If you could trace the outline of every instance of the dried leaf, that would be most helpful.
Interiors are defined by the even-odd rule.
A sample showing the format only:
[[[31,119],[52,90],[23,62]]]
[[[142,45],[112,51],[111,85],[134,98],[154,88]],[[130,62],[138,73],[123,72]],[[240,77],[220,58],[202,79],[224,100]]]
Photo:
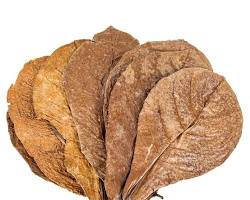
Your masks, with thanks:
[[[78,40],[57,49],[49,58],[46,64],[41,67],[39,71],[34,84],[33,97],[34,110],[38,118],[48,120],[58,131],[65,141],[64,157],[65,155],[64,163],[68,172],[74,176],[76,180],[82,187],[89,199],[94,200],[100,200],[104,198],[102,192],[102,184],[94,169],[89,163],[81,152],[78,140],[78,136],[75,127],[70,110],[67,103],[63,86],[63,75],[70,58],[77,48],[87,42],[87,40]]]
[[[180,180],[190,178],[201,175],[218,166],[223,163],[233,150],[238,142],[241,134],[242,124],[242,114],[235,95],[230,87],[224,78],[208,70],[197,68],[181,70],[168,77],[161,79],[157,84],[150,92],[144,103],[143,108],[140,114],[138,124],[138,129],[134,155],[130,173],[123,192],[123,199],[143,200],[147,199],[156,191],[162,187]]]
[[[77,184],[75,180],[66,170],[64,166],[64,145],[61,141],[57,131],[48,121],[36,119],[33,107],[32,98],[34,80],[41,66],[47,61],[47,56],[42,58],[36,59],[26,64],[20,73],[16,81],[15,85],[10,88],[8,94],[9,110],[8,110],[10,118],[14,125],[16,135],[28,153],[34,160],[44,175],[53,182],[74,192],[79,194],[83,194],[81,187]]]
[[[33,173],[34,173],[42,178],[46,180],[48,180],[48,179],[43,173],[37,165],[35,161],[28,153],[21,142],[18,138],[15,133],[14,124],[11,120],[9,116],[9,113],[7,113],[7,115],[8,129],[11,141],[13,145],[23,158],[28,164],[30,167]]]
[[[203,54],[194,47],[186,42],[181,40],[176,41],[154,42],[147,43],[132,51],[132,55],[129,51],[121,60],[110,74],[107,80],[105,88],[105,97],[106,97],[103,108],[104,118],[106,122],[106,138],[105,138],[107,154],[107,168],[105,182],[105,186],[107,194],[110,199],[120,199],[123,185],[124,185],[131,166],[131,162],[134,150],[134,144],[136,135],[137,123],[138,117],[144,101],[149,91],[161,78],[169,75],[183,68],[201,67],[203,68],[212,69],[208,61]],[[130,55],[132,58],[128,59]]]
[[[242,125],[242,114],[235,95],[223,77],[213,73],[209,61],[197,48],[182,40],[170,41],[148,42],[140,46],[137,40],[127,33],[109,27],[108,29],[95,35],[92,40],[78,40],[59,48],[49,57],[41,58],[28,62],[20,73],[16,82],[8,91],[8,102],[10,103],[7,115],[10,136],[13,144],[29,165],[34,173],[76,193],[88,196],[90,200],[146,200],[156,197],[164,198],[157,194],[158,189],[181,180],[199,176],[218,166],[224,162],[231,153],[237,144],[241,135]]]
[[[103,85],[110,70],[124,52],[131,49],[138,44],[137,40],[128,34],[117,30],[111,27],[105,31],[96,35],[94,38],[95,41],[87,42],[77,50],[71,58],[69,63],[65,71],[65,90],[68,103],[71,110],[78,134],[82,152],[90,163],[96,170],[100,178],[103,180],[105,175],[106,155],[104,140],[104,130],[102,113],[103,97]]]

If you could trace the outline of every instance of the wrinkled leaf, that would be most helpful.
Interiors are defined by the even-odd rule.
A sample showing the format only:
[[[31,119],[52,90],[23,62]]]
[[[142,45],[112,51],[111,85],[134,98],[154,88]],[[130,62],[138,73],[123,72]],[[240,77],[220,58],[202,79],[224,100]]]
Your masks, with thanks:
[[[242,124],[242,114],[235,95],[230,87],[224,78],[208,70],[197,68],[181,70],[168,77],[161,80],[157,84],[150,92],[144,103],[143,108],[140,114],[138,124],[138,129],[134,155],[130,173],[123,192],[123,199],[144,200],[160,188],[169,184],[174,183],[180,180],[195,177],[203,174],[223,163],[233,150],[238,142],[241,134]]]
[[[111,27],[103,32],[98,34],[94,37],[94,41],[87,42],[76,51],[71,58],[69,63],[65,71],[65,90],[67,99],[78,134],[82,152],[90,163],[96,170],[100,178],[104,181],[106,162],[106,154],[104,140],[104,129],[102,113],[103,97],[103,85],[110,70],[121,56],[125,52],[131,49],[138,44],[137,40],[128,34],[117,30]]]
[[[8,129],[11,141],[13,145],[17,150],[23,158],[29,165],[33,173],[34,173],[42,178],[46,180],[48,180],[48,179],[43,173],[37,165],[35,161],[28,153],[21,142],[18,138],[15,133],[14,124],[11,120],[9,116],[9,113],[7,113],[7,115]]]
[[[70,58],[77,48],[87,42],[86,40],[79,40],[61,47],[56,50],[49,58],[46,64],[41,67],[36,78],[34,85],[33,98],[34,109],[38,118],[48,120],[58,131],[65,140],[64,163],[68,172],[74,176],[76,180],[82,187],[89,199],[94,200],[99,200],[103,199],[102,189],[100,188],[101,182],[95,171],[88,162],[81,152],[78,140],[78,136],[75,128],[70,110],[67,103],[63,86],[63,76],[65,68],[68,63]]]
[[[53,182],[76,193],[83,194],[81,187],[77,184],[75,180],[66,170],[64,163],[64,144],[57,131],[48,121],[36,119],[33,107],[32,98],[34,80],[41,66],[47,62],[47,57],[36,59],[27,63],[19,74],[18,78],[16,81],[15,85],[10,88],[8,93],[9,111],[9,116],[14,125],[15,130],[15,134],[23,145],[27,152],[34,160],[39,168],[45,176]]]
[[[144,101],[149,91],[161,78],[169,75],[183,68],[199,67],[203,68],[212,69],[208,61],[201,52],[186,42],[178,39],[177,41],[151,42],[145,44],[136,49],[132,50],[132,53],[128,52],[121,60],[110,74],[107,80],[105,88],[105,94],[106,98],[104,104],[103,110],[106,127],[106,135],[107,165],[106,163],[107,168],[105,182],[105,186],[107,194],[110,199],[120,199],[121,197],[122,188],[125,182],[131,166],[131,162],[134,150],[134,145],[136,133],[138,117]]]

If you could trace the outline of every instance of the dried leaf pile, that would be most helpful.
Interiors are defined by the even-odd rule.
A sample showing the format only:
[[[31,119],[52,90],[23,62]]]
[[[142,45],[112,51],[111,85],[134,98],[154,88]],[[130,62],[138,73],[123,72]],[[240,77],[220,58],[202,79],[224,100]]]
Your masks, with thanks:
[[[237,144],[241,135],[243,120],[241,110],[235,95],[225,78],[213,72],[211,65],[203,53],[193,46],[183,40],[150,42],[140,45],[138,41],[127,33],[110,27],[104,31],[95,35],[92,40],[76,40],[55,50],[50,56],[34,59],[27,63],[19,74],[15,84],[11,86],[8,92],[8,98],[9,106],[7,116],[11,141],[15,147],[27,162],[34,173],[43,178],[80,195],[85,195],[91,200],[146,200],[158,195],[158,189],[181,180],[199,176],[213,169],[223,163],[231,153]]]

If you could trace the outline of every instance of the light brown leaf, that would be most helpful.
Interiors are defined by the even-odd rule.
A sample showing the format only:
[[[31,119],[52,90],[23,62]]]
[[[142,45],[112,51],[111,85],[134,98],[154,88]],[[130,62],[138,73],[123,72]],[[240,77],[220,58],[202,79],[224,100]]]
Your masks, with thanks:
[[[66,170],[64,166],[64,144],[57,131],[48,121],[36,119],[33,107],[32,98],[34,80],[41,66],[47,61],[47,57],[36,59],[27,63],[19,74],[17,79],[15,85],[10,88],[8,94],[9,110],[8,110],[10,118],[14,125],[16,135],[28,153],[34,160],[44,175],[53,182],[78,194],[83,194],[81,187],[77,184],[75,180]]]
[[[124,185],[131,166],[131,162],[134,150],[134,144],[136,135],[137,123],[138,117],[147,94],[150,90],[160,79],[173,73],[183,68],[201,67],[203,68],[212,69],[208,61],[201,52],[191,45],[186,42],[181,40],[176,41],[149,42],[125,54],[125,55],[110,74],[107,80],[105,88],[105,97],[106,97],[103,108],[104,118],[106,122],[106,133],[107,167],[105,183],[107,194],[110,199],[120,199],[123,185]]]
[[[238,142],[241,134],[242,124],[242,114],[235,95],[230,87],[224,78],[208,70],[198,68],[183,69],[166,78],[161,79],[157,84],[150,92],[144,103],[143,108],[140,114],[138,124],[138,129],[134,155],[130,173],[123,192],[123,199],[143,200],[147,199],[156,191],[162,187],[180,180],[194,177],[205,173],[223,163],[233,150]]]
[[[72,113],[73,119],[76,125],[82,152],[90,163],[96,170],[100,178],[104,181],[105,174],[106,158],[106,154],[104,140],[104,133],[105,133],[102,114],[103,96],[103,85],[109,72],[123,53],[131,49],[137,45],[138,41],[128,34],[117,30],[111,27],[93,37],[95,41],[87,42],[77,50],[71,58],[69,63],[65,71],[65,88],[67,100]]]
[[[71,113],[67,103],[63,86],[63,77],[66,65],[68,64],[70,58],[77,48],[87,42],[87,40],[79,40],[63,46],[54,51],[52,55],[48,59],[47,63],[40,68],[34,84],[33,97],[34,110],[38,118],[48,120],[58,131],[65,140],[64,161],[65,166],[68,172],[74,176],[76,180],[82,187],[85,193],[90,200],[100,200],[104,198],[102,192],[102,184],[94,169],[89,163],[81,152],[79,144],[78,137]]]
[[[12,144],[20,154],[26,162],[27,162],[31,169],[33,173],[34,173],[42,178],[46,180],[48,180],[48,179],[43,173],[37,165],[35,161],[28,153],[21,142],[18,138],[15,133],[14,123],[12,122],[10,118],[9,113],[7,113],[7,117],[8,129],[10,137]]]

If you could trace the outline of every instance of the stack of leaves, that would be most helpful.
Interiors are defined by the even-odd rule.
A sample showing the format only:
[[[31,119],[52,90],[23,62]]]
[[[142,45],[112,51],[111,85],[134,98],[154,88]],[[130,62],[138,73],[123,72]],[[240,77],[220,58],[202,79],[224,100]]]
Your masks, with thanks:
[[[140,45],[137,40],[126,33],[110,27],[104,31],[95,35],[92,40],[76,40],[55,50],[51,55],[33,60],[25,64],[16,81],[10,88],[8,94],[9,107],[7,117],[11,139],[12,143],[27,162],[35,174],[58,185],[78,194],[85,195],[91,200],[146,200],[157,194],[158,189],[181,180],[199,176],[222,164],[232,152],[239,140],[242,128],[242,114],[234,92],[223,77],[213,72],[210,64],[206,57],[196,48],[183,40],[150,42]]]

